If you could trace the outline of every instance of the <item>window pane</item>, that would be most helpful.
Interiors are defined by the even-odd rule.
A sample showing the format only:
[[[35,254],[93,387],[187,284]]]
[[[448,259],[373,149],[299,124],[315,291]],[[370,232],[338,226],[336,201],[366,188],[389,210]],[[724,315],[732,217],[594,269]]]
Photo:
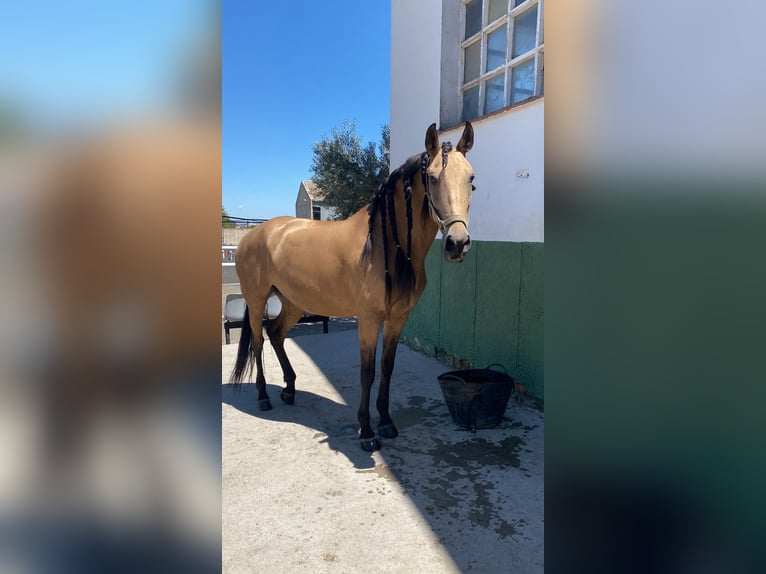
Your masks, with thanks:
[[[534,87],[535,73],[534,58],[529,61],[512,68],[511,91],[511,105],[520,102],[534,96]]]
[[[490,71],[502,65],[506,62],[506,28],[504,25],[503,27],[490,34],[487,43],[486,72]]]
[[[514,8],[518,6],[527,0],[514,0],[513,5]]]
[[[504,89],[505,73],[498,76],[487,81],[485,87],[485,100],[484,113],[489,113],[504,107]]]
[[[535,42],[537,19],[537,5],[534,8],[523,13],[514,20],[513,43],[512,59],[534,48]]]
[[[472,80],[478,77],[480,73],[480,54],[481,42],[477,41],[465,49],[464,76],[464,83]]]
[[[463,92],[463,101],[462,120],[467,121],[476,118],[478,115],[478,101],[479,87],[477,86]]]
[[[490,0],[489,8],[488,23],[493,22],[507,13],[508,0]]]
[[[464,40],[472,36],[481,30],[482,24],[482,0],[473,0],[466,5],[465,33]]]

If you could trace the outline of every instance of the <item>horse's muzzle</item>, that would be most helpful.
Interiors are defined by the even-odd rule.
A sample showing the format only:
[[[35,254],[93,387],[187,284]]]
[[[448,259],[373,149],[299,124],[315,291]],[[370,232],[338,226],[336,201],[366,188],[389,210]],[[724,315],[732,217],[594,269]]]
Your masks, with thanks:
[[[462,230],[462,232],[451,232],[446,235],[443,240],[444,255],[448,261],[457,263],[462,261],[465,254],[471,248],[471,240],[467,230]]]

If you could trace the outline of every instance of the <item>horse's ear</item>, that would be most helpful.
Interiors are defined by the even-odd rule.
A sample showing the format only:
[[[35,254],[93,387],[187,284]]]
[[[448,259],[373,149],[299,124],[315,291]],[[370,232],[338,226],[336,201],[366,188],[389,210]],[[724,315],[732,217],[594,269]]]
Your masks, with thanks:
[[[425,142],[425,147],[427,152],[432,159],[439,153],[439,140],[436,128],[436,124],[432,123],[428,128],[426,133]]]
[[[472,126],[470,122],[466,122],[465,126],[464,131],[458,144],[457,145],[457,151],[462,153],[465,155],[473,146],[474,138],[474,134]]]

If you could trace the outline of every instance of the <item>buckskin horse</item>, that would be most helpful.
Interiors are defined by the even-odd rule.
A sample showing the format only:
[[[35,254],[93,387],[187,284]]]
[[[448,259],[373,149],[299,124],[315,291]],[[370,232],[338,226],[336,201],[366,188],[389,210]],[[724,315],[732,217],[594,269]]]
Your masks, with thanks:
[[[255,361],[259,410],[266,411],[272,408],[266,389],[262,360],[263,343],[262,312],[272,292],[279,297],[283,309],[266,331],[283,371],[286,386],[279,395],[286,404],[294,404],[296,375],[284,351],[284,337],[304,312],[333,316],[357,316],[361,358],[361,399],[358,413],[360,445],[368,453],[382,448],[370,424],[369,400],[374,379],[378,332],[383,323],[382,375],[376,404],[380,417],[378,436],[393,439],[399,434],[389,414],[389,389],[398,341],[409,314],[426,286],[425,258],[439,230],[443,235],[443,253],[448,262],[461,262],[471,243],[468,231],[468,212],[472,196],[474,173],[466,155],[473,145],[473,127],[467,122],[456,148],[448,142],[440,144],[435,123],[427,127],[424,152],[411,157],[391,173],[366,206],[345,220],[331,222],[279,217],[257,226],[242,238],[236,256],[236,269],[247,307],[231,382],[238,388],[247,371],[251,371]]]

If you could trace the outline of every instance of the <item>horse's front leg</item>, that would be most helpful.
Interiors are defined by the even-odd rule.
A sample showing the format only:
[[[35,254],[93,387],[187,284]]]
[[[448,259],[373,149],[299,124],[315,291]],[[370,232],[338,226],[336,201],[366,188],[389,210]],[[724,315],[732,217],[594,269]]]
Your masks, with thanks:
[[[379,436],[386,438],[396,438],[399,434],[389,414],[389,394],[391,377],[394,365],[396,353],[400,335],[408,316],[409,311],[402,316],[385,320],[383,332],[383,355],[381,361],[381,381],[376,405],[380,416],[378,431]]]
[[[358,318],[358,328],[361,358],[361,372],[360,376],[361,388],[361,396],[358,414],[358,419],[360,427],[359,438],[362,449],[368,452],[380,449],[380,445],[371,427],[369,405],[371,389],[375,375],[375,365],[377,341],[380,323],[373,320]]]

